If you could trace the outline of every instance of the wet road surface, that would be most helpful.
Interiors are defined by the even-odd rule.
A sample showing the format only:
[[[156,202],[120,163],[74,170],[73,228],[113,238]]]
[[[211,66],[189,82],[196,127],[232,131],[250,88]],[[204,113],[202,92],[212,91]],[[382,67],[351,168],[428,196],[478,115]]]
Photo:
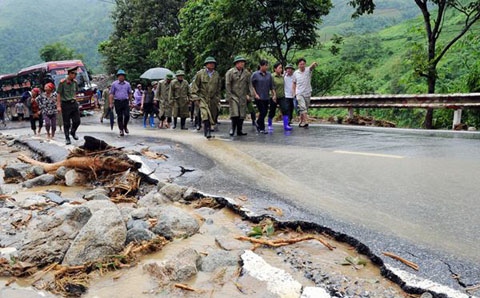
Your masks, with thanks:
[[[310,220],[356,237],[377,252],[395,249],[421,265],[423,276],[458,288],[458,284],[451,277],[452,272],[461,274],[466,285],[480,282],[480,204],[478,193],[480,189],[480,140],[456,137],[441,137],[382,130],[365,130],[323,126],[302,130],[297,127],[291,135],[285,135],[279,125],[270,135],[258,135],[247,125],[248,137],[234,138],[227,137],[228,123],[222,123],[214,141],[207,141],[196,131],[182,131],[143,129],[138,122],[131,125],[131,135],[122,140],[105,125],[94,124],[96,118],[88,117],[80,130],[80,134],[96,135],[118,146],[150,145],[164,151],[178,151],[170,162],[197,169],[197,172],[177,178],[176,183],[192,184],[204,191],[229,196],[245,195],[256,200],[252,205],[281,207],[290,219]],[[178,142],[185,149],[179,149]]]

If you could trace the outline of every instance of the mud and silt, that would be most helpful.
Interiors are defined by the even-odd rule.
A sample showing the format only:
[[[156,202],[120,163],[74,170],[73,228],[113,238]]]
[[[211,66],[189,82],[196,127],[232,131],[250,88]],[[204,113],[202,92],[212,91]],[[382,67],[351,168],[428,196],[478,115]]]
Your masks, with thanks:
[[[246,297],[287,297],[280,292],[276,293],[268,283],[245,269],[244,253],[251,250],[271,266],[278,269],[301,286],[298,298],[303,288],[318,287],[337,297],[403,297],[408,296],[395,284],[381,276],[379,268],[364,256],[356,252],[353,247],[312,230],[286,228],[273,222],[251,222],[233,212],[222,200],[201,198],[185,188],[176,194],[179,189],[174,186],[164,185],[158,190],[151,185],[141,185],[134,202],[113,205],[121,212],[126,231],[133,221],[140,225],[148,224],[145,229],[157,232],[155,222],[163,220],[162,209],[172,208],[193,218],[198,225],[198,229],[186,232],[180,227],[161,226],[174,231],[167,244],[157,253],[145,255],[136,259],[130,268],[84,272],[89,278],[84,291],[75,294],[87,297],[111,297],[113,292],[118,297],[184,296],[199,297]],[[2,185],[9,198],[8,208],[33,215],[18,231],[30,229],[39,213],[47,211],[54,215],[60,208],[70,208],[69,204],[89,206],[93,215],[97,211],[85,197],[91,191],[92,185],[88,183],[84,186],[67,187],[63,185],[53,185],[24,189],[16,185]],[[34,282],[27,277],[13,279],[6,277],[1,282],[0,296],[16,297],[35,296],[42,284],[42,277]],[[314,233],[335,248],[330,250],[315,239],[274,248],[237,240],[236,237],[251,235],[252,231],[257,231],[256,237],[266,240],[291,239]],[[36,208],[23,209],[19,207],[25,201],[52,192],[68,200],[59,205],[46,200],[47,204]],[[16,162],[17,148],[0,145],[0,163],[11,163]],[[147,196],[157,198],[149,206],[141,203]],[[18,250],[22,250],[20,238],[15,246]],[[240,206],[246,198],[241,198],[236,201]],[[359,264],[345,261],[355,259]],[[30,153],[21,148],[22,153]],[[180,288],[179,284],[190,289]],[[15,258],[8,261],[15,263]],[[46,265],[38,271],[45,269]]]

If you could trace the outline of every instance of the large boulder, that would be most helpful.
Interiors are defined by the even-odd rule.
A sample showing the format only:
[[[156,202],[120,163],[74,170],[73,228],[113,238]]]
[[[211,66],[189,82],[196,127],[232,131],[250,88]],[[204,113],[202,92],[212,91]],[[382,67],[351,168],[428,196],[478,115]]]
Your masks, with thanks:
[[[148,240],[155,238],[155,234],[147,229],[141,228],[133,228],[127,231],[126,241],[126,245],[127,244],[131,242],[140,242]]]
[[[150,208],[156,207],[170,203],[168,199],[161,194],[155,190],[153,190],[139,200],[137,204],[139,207],[143,207]]]
[[[23,209],[31,209],[31,207],[36,206],[40,207],[44,207],[48,205],[47,203],[47,199],[44,196],[36,195],[31,196],[31,197],[21,200],[18,201],[17,206]]]
[[[55,175],[60,179],[65,179],[65,174],[66,176],[67,171],[69,171],[66,167],[62,166],[60,167],[56,170]]]
[[[27,188],[30,188],[38,186],[47,186],[53,184],[55,181],[55,176],[48,174],[44,174],[37,177],[28,180],[23,183],[23,186]]]
[[[83,226],[87,223],[91,216],[90,210],[83,206],[68,206],[64,205],[58,208],[54,215],[47,215],[43,216],[39,224],[35,227],[31,227],[25,238],[24,242],[19,251],[19,260],[29,262],[39,265],[46,265],[55,262],[61,262],[71,243],[75,238]]]
[[[30,170],[31,173],[36,176],[40,176],[46,173],[45,172],[45,171],[43,167],[39,166],[33,166]]]
[[[169,282],[183,282],[188,280],[197,274],[197,264],[199,260],[199,254],[193,249],[189,248],[181,252],[174,257],[164,261],[160,262],[156,262],[145,264],[143,267],[143,269],[158,280],[160,284],[165,284]]]
[[[96,212],[100,210],[107,209],[118,209],[116,205],[112,202],[109,200],[92,200],[94,201],[89,201],[84,204],[83,205],[87,207],[91,210],[92,213]]]
[[[76,171],[72,169],[72,170],[67,171],[65,174],[65,183],[66,185],[71,187],[72,186],[85,185],[85,184],[87,180],[86,176],[82,173]]]
[[[93,200],[110,200],[110,198],[108,196],[109,192],[105,189],[101,188],[98,188],[91,191],[90,191],[83,196],[84,199],[88,201]]]
[[[174,184],[166,184],[160,189],[160,193],[170,200],[173,201],[178,201],[183,198],[183,195],[187,189],[188,188],[184,187]]]
[[[237,253],[221,250],[214,250],[216,251],[209,252],[207,256],[202,256],[199,262],[199,267],[200,271],[208,272],[212,272],[218,268],[223,267],[233,266],[237,266],[239,262],[239,256]]]
[[[198,222],[194,217],[182,209],[177,207],[171,206],[166,206],[160,210],[157,223],[152,230],[155,233],[164,237],[168,239],[189,237],[198,232],[200,227]]]
[[[136,220],[130,219],[127,223],[127,230],[134,229],[147,229],[149,228],[149,224],[146,221],[142,220]]]
[[[64,265],[79,265],[84,263],[101,259],[108,255],[112,255],[118,253],[123,249],[126,239],[127,230],[125,224],[121,218],[121,214],[117,208],[107,208],[96,211],[82,229],[74,240],[67,252],[63,261]],[[105,202],[103,201],[91,201],[94,202]]]
[[[11,164],[6,166],[4,169],[4,177],[7,178],[17,178],[24,179],[27,175],[27,174],[31,167],[30,165],[22,163],[14,163],[16,164]]]

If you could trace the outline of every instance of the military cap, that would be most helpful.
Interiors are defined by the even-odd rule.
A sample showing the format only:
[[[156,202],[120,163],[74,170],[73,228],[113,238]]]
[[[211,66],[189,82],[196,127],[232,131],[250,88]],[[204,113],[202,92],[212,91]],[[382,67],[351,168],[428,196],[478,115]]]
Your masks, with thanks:
[[[183,70],[178,70],[175,75],[178,77],[179,76],[184,76],[185,74]]]
[[[173,79],[173,74],[170,74],[170,73],[166,75],[166,79]]]
[[[68,68],[67,67],[67,71],[68,73],[72,72],[76,72],[77,71],[79,67],[77,66],[73,66]]]
[[[233,62],[234,64],[241,61],[246,62],[246,59],[242,56],[239,55],[235,57]]]
[[[204,64],[213,63],[217,64],[215,63],[217,63],[214,57],[209,56],[209,57],[206,58],[204,62]]]
[[[291,64],[287,64],[285,68],[286,69],[290,69],[288,68],[292,69],[295,69],[293,65]]]

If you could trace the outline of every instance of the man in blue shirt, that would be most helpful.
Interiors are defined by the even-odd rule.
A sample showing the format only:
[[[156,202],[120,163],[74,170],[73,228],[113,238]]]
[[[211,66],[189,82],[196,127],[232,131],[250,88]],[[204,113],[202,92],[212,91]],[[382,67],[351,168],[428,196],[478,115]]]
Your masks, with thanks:
[[[117,121],[120,132],[120,136],[124,136],[124,133],[130,133],[127,127],[129,120],[130,115],[129,104],[131,100],[132,95],[132,91],[131,86],[126,80],[126,74],[124,70],[119,70],[117,73],[117,80],[111,85],[109,100],[110,108],[113,109],[115,105],[115,110],[117,114]]]
[[[275,92],[273,80],[271,73],[267,71],[269,65],[266,60],[261,60],[259,64],[259,70],[258,70],[252,74],[251,81],[254,92],[256,105],[259,111],[259,117],[257,121],[257,129],[259,133],[267,134],[268,132],[265,131],[265,118],[267,114],[269,108],[270,100],[270,93],[275,98]]]

